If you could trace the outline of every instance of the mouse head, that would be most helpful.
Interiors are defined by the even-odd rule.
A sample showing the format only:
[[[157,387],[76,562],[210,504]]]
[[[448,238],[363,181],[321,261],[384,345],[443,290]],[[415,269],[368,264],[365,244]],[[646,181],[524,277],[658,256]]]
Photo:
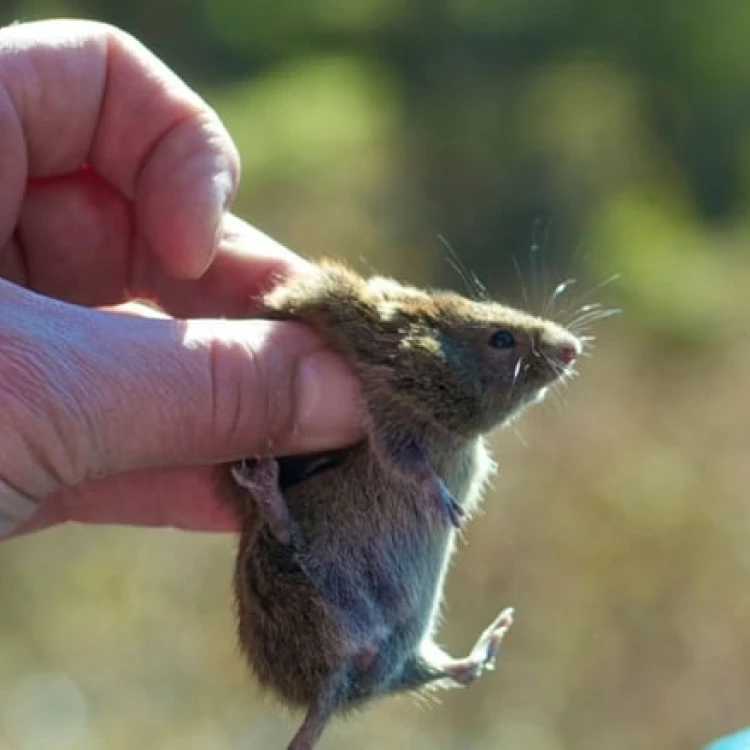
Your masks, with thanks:
[[[267,298],[268,307],[282,317],[301,320],[311,325],[335,350],[346,358],[362,382],[369,411],[398,420],[410,419],[467,436],[484,433],[515,416],[523,407],[541,399],[549,386],[565,376],[582,351],[581,341],[559,325],[500,304],[470,300],[453,293],[424,291],[381,277],[363,279],[337,264],[323,263],[311,275],[298,276],[274,290]]]

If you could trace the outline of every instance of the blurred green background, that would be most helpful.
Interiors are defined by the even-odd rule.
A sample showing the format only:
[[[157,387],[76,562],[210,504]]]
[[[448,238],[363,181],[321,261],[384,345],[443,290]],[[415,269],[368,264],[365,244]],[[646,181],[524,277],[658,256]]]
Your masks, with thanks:
[[[3,0],[0,22],[76,14],[117,23],[143,40],[218,109],[241,149],[245,174],[236,212],[302,254],[343,256],[363,271],[373,268],[415,282],[462,287],[436,234],[442,233],[490,291],[512,302],[540,307],[556,283],[572,275],[580,282],[557,306],[562,319],[573,306],[593,301],[624,308],[623,316],[596,325],[597,347],[568,391],[493,440],[502,469],[450,575],[442,640],[459,654],[502,605],[514,603],[519,614],[496,671],[468,690],[447,693],[429,710],[405,698],[389,700],[332,727],[320,748],[502,748],[508,750],[672,750],[695,748],[750,721],[750,335],[750,4],[747,0],[626,2],[622,0],[116,0]],[[161,531],[65,528],[0,545],[0,750],[234,750],[282,748],[300,721],[258,694],[235,649],[229,596],[234,540]],[[620,281],[586,294],[614,272]]]

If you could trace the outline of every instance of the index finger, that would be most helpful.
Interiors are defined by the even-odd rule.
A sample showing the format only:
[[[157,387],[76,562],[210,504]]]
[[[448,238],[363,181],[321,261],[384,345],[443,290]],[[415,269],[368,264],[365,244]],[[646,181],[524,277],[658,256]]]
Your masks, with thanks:
[[[60,176],[89,165],[133,203],[135,229],[141,233],[149,251],[157,255],[170,273],[182,278],[198,278],[211,261],[222,214],[232,200],[239,174],[239,159],[233,143],[213,110],[145,47],[124,32],[107,25],[85,21],[43,21],[0,29],[0,247],[4,247],[14,230],[27,179]]]

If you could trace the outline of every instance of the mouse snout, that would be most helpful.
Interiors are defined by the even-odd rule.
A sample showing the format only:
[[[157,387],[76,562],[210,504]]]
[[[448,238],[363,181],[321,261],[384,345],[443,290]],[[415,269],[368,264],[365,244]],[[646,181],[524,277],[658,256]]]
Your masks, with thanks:
[[[568,365],[572,364],[579,356],[580,352],[578,347],[571,344],[567,344],[558,348],[557,353],[557,357],[563,364]]]
[[[547,343],[547,353],[558,363],[566,367],[570,366],[578,359],[582,352],[582,345],[580,341],[566,332],[562,332]]]

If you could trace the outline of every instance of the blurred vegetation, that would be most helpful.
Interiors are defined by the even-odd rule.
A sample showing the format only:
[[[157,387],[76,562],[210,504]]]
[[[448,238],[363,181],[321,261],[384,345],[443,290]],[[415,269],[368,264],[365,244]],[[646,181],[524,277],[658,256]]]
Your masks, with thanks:
[[[242,150],[245,174],[237,212],[303,254],[333,254],[420,283],[460,284],[435,236],[442,232],[491,291],[522,305],[526,293],[539,308],[556,284],[572,274],[580,283],[559,304],[560,315],[588,300],[623,306],[625,315],[597,326],[598,346],[567,393],[494,440],[501,468],[481,522],[473,525],[450,576],[443,640],[458,654],[502,604],[514,603],[520,615],[494,675],[424,711],[407,699],[386,701],[330,730],[321,747],[506,748],[512,750],[673,750],[695,748],[750,722],[750,400],[750,293],[750,5],[746,0],[625,2],[620,0],[281,0],[3,0],[0,23],[69,14],[116,22],[140,38],[194,85],[219,111]],[[65,528],[0,546],[0,746],[1,750],[190,749],[281,748],[298,723],[259,696],[236,653],[229,601],[233,540],[167,532]],[[620,281],[586,294],[614,272]]]

